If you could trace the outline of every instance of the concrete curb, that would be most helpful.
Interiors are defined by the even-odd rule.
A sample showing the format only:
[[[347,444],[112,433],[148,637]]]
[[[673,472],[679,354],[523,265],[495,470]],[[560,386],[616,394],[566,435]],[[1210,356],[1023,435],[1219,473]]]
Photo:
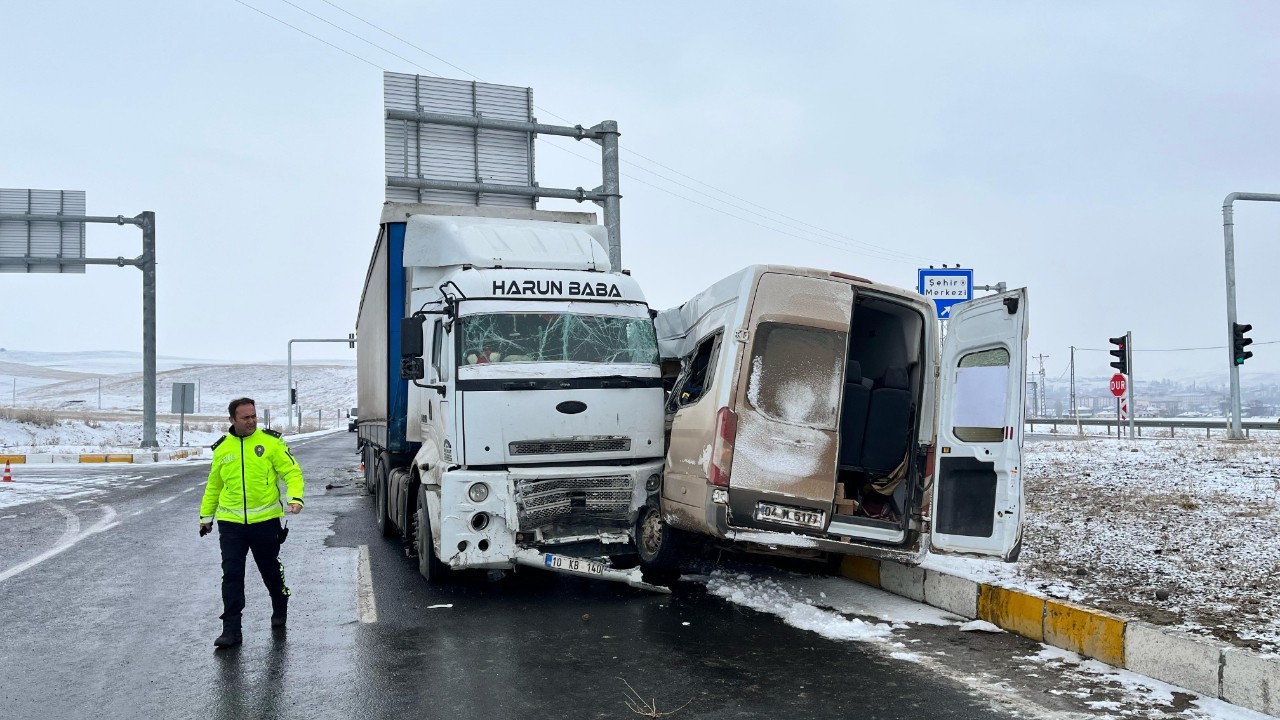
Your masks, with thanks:
[[[848,556],[841,561],[840,573],[843,577],[937,607],[964,618],[985,620],[1007,631],[1156,679],[1213,698],[1274,716],[1280,716],[1280,657],[1265,656],[1224,644],[1058,600],[936,571],[892,562]]]
[[[186,448],[178,450],[161,450],[149,452],[117,453],[46,454],[0,454],[0,464],[22,465],[56,463],[87,463],[92,464],[115,463],[150,463],[201,457],[205,448]]]

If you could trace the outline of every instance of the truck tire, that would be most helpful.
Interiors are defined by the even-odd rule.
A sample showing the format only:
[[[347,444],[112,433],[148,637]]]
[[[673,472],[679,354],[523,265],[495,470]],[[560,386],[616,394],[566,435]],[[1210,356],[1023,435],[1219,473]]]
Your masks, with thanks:
[[[389,479],[385,469],[385,461],[379,457],[378,470],[375,481],[376,485],[376,504],[375,511],[377,528],[383,538],[391,538],[397,534],[396,529],[389,517]]]
[[[661,584],[670,584],[679,578],[688,543],[685,533],[669,525],[664,521],[658,508],[653,505],[646,505],[638,515],[635,536],[639,563],[646,581]]]
[[[414,520],[414,536],[415,548],[418,558],[418,571],[428,584],[441,584],[447,579],[450,568],[438,559],[434,551],[431,536],[431,527],[425,489],[420,487],[418,493],[418,502]]]

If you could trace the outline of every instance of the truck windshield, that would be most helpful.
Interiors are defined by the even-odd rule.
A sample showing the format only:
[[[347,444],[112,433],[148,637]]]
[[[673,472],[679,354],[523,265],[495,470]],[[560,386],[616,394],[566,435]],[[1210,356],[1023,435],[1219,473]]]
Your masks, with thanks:
[[[517,362],[573,362],[646,364],[657,365],[659,361],[655,331],[651,321],[647,319],[609,316],[559,313],[495,313],[460,317],[462,355],[459,365]]]

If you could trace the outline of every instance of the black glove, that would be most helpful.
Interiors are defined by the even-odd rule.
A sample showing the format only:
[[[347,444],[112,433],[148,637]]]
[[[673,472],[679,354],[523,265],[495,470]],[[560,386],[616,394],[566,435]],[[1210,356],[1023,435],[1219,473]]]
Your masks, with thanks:
[[[203,537],[210,533],[212,529],[211,525],[200,524],[199,536]]]

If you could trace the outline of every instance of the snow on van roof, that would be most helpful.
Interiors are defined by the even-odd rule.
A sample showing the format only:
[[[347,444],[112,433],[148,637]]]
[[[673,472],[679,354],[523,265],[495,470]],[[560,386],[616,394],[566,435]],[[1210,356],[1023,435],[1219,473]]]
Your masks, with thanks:
[[[403,262],[405,267],[436,267],[470,265],[475,267],[544,268],[610,271],[611,265],[604,244],[608,241],[605,228],[598,225],[578,225],[538,220],[430,215],[411,215],[407,222]]]

